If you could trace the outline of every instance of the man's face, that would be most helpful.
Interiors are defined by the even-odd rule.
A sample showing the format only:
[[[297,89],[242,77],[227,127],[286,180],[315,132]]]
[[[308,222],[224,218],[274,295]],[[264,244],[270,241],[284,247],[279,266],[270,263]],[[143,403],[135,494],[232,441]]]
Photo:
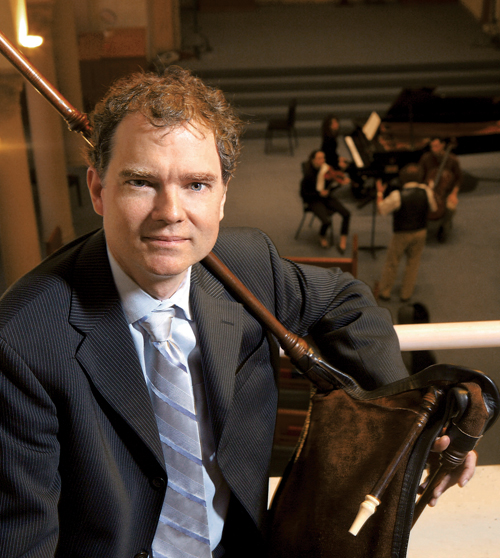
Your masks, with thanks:
[[[433,139],[430,144],[431,150],[435,155],[440,155],[444,152],[444,148],[445,144],[438,139]]]
[[[144,290],[156,298],[163,299],[170,297],[180,285],[188,267],[204,258],[212,249],[217,237],[226,197],[226,188],[222,181],[221,166],[213,133],[202,126],[185,125],[172,129],[154,127],[138,112],[126,116],[116,129],[109,165],[102,179],[92,167],[88,171],[88,184],[95,211],[103,217],[103,224],[109,249],[124,271]]]
[[[323,163],[325,163],[325,155],[322,151],[318,151],[314,157],[312,161],[313,166],[318,169],[322,166]]]

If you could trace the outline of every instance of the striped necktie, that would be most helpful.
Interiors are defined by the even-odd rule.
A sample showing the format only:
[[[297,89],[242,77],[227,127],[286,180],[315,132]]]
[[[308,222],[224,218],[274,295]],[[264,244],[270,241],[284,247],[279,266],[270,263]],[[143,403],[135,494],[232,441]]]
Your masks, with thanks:
[[[138,322],[149,335],[151,346],[150,362],[146,366],[152,401],[162,444],[168,478],[167,490],[158,526],[153,543],[153,558],[211,558],[207,512],[203,475],[201,446],[191,379],[187,359],[196,344],[195,336],[187,320],[176,316],[176,310],[171,307],[164,310],[153,312]],[[177,314],[184,312],[177,308]]]

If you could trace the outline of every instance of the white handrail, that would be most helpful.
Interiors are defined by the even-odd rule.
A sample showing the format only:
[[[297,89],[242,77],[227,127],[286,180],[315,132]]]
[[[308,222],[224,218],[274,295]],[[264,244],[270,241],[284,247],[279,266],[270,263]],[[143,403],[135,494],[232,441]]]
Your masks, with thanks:
[[[475,348],[496,347],[500,346],[500,320],[493,321],[462,322],[394,325],[396,330],[402,351],[451,349],[464,348]]]

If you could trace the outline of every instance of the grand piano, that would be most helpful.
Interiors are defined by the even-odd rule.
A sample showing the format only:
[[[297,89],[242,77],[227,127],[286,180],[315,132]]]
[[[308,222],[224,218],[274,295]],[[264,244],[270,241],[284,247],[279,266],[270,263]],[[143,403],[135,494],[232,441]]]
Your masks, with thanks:
[[[359,174],[386,177],[394,176],[406,163],[418,161],[432,138],[437,137],[444,139],[452,138],[457,142],[453,151],[456,155],[500,151],[500,97],[449,97],[436,94],[434,88],[420,88],[418,89],[403,89],[383,119],[373,112],[364,126],[356,128],[345,140]]]

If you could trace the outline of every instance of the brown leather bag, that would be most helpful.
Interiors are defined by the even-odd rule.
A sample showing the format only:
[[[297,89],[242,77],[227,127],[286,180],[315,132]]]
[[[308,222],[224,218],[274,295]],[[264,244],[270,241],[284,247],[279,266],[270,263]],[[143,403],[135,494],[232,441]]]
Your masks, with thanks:
[[[313,557],[318,558],[405,558],[418,488],[434,439],[446,429],[452,440],[448,451],[456,465],[474,447],[484,431],[497,417],[500,399],[496,386],[487,376],[473,370],[445,365],[434,365],[411,377],[371,392],[365,392],[344,374],[340,373],[339,388],[313,394],[305,428],[295,453],[285,472],[272,503],[270,529],[270,557],[275,558]],[[382,477],[389,481],[380,497],[381,503],[356,536],[352,535],[349,530],[367,494],[371,494]],[[387,477],[387,468],[395,467],[393,479]],[[416,428],[423,415],[427,416],[425,425]],[[415,431],[414,439],[408,443],[408,433]],[[330,375],[338,372],[328,367]]]

